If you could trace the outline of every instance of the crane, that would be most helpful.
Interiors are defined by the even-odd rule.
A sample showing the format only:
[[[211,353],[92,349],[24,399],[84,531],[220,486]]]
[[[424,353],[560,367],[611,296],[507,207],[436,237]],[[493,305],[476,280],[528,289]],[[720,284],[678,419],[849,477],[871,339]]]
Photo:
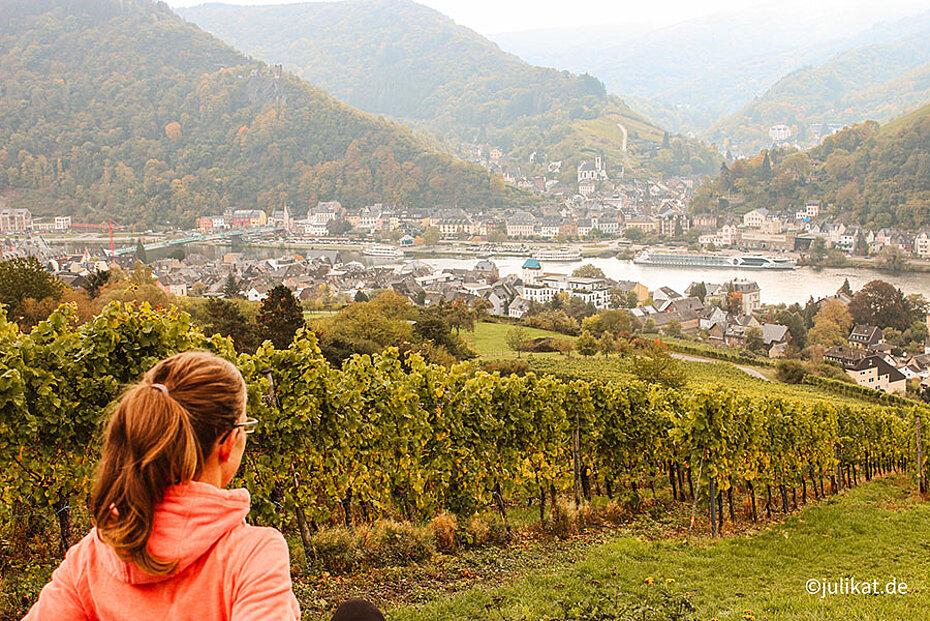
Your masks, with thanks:
[[[109,234],[109,244],[110,254],[113,255],[115,250],[114,243],[113,232],[114,228],[121,231],[124,227],[115,224],[112,218],[108,218],[106,224],[77,223],[73,222],[71,224],[71,228],[102,229],[107,229]]]

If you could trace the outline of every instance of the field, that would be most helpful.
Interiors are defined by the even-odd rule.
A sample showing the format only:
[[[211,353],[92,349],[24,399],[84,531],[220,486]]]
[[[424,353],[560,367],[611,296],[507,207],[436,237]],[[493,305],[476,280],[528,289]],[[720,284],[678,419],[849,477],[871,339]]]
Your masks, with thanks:
[[[510,325],[486,322],[480,322],[476,324],[474,332],[463,332],[463,336],[472,346],[481,358],[516,358],[516,353],[509,349],[506,340],[508,331],[514,327]],[[551,337],[556,338],[566,338],[563,334],[534,328],[525,328],[531,338]]]
[[[871,403],[852,397],[833,394],[812,386],[787,384],[776,381],[765,381],[748,375],[732,363],[721,361],[708,361],[680,360],[688,379],[688,387],[694,387],[720,384],[728,388],[751,395],[765,394],[771,396],[806,401],[819,401],[863,406]],[[557,354],[533,354],[528,359],[531,368],[540,373],[552,374],[565,379],[595,379],[624,382],[635,378],[632,367],[635,363],[635,358],[622,358],[616,355],[606,358],[600,355],[587,359],[574,355],[571,359]],[[763,374],[770,375],[770,369],[758,368]]]
[[[812,386],[788,384],[751,377],[732,363],[719,360],[698,361],[694,360],[681,360],[691,387],[719,384],[747,394],[767,394],[771,396],[808,401],[821,401],[854,405],[871,405],[871,403],[857,398],[833,394]],[[587,360],[576,354],[569,358],[557,353],[534,353],[523,355],[535,372],[551,374],[568,379],[595,379],[624,382],[635,378],[632,367],[636,359],[616,356],[605,358],[600,354]],[[462,334],[472,345],[481,358],[492,359],[515,359],[517,354],[508,348],[505,335],[513,326],[479,321],[473,331]],[[532,328],[526,328],[532,338],[546,337],[567,338],[558,333]],[[774,381],[774,369],[767,367],[752,367],[765,376]]]
[[[906,484],[906,477],[894,476],[876,480],[793,515],[761,532],[718,540],[698,539],[691,545],[681,539],[650,541],[626,536],[591,548],[575,566],[551,571],[536,571],[502,588],[474,588],[456,596],[422,606],[393,610],[390,618],[405,621],[449,621],[463,619],[624,619],[813,620],[924,620],[930,601],[930,560],[926,542],[930,540],[930,505],[919,503]],[[808,594],[808,581],[827,581],[827,593],[850,589],[850,578],[857,583],[875,580],[882,591],[894,579],[904,593],[874,595],[860,594]],[[674,604],[686,601],[696,609],[692,616],[607,616],[611,612],[646,604],[660,608],[663,600]],[[810,585],[820,589],[824,582]]]

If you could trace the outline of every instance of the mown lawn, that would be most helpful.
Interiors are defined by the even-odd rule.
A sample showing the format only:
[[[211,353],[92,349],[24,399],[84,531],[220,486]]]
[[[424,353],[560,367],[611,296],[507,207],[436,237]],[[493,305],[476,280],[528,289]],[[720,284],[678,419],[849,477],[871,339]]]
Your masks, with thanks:
[[[514,358],[518,355],[508,347],[506,339],[508,331],[514,327],[508,324],[502,324],[486,322],[480,322],[475,325],[475,332],[462,332],[463,336],[482,358]],[[555,332],[534,328],[527,327],[526,329],[531,338],[549,337],[574,339]]]
[[[791,516],[761,532],[719,540],[699,539],[690,544],[682,540],[647,541],[636,538],[621,538],[590,549],[582,561],[568,569],[534,571],[509,586],[491,589],[477,588],[426,605],[392,610],[389,617],[399,621],[440,621],[464,619],[595,619],[808,620],[924,620],[930,607],[930,504],[917,502],[903,475],[870,482]],[[884,595],[850,594],[808,594],[808,581],[827,581],[828,585],[851,579],[860,582],[876,580],[881,590],[893,579],[908,584],[904,594]],[[694,612],[678,617],[649,614],[624,616],[618,612],[647,604],[655,608],[681,604],[684,599],[696,608]]]

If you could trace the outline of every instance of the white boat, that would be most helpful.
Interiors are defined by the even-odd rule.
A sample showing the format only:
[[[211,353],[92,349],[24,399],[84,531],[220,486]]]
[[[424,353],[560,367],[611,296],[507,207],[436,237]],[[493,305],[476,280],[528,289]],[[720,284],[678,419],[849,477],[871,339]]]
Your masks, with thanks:
[[[771,257],[759,255],[732,255],[705,253],[681,253],[644,250],[632,260],[635,264],[683,267],[708,268],[728,268],[774,270],[796,269],[797,265],[797,260],[784,257]]]
[[[543,249],[537,251],[531,256],[539,261],[545,261],[556,262],[560,261],[569,262],[581,260],[582,256],[581,252],[577,250],[572,250],[561,248],[557,249]]]
[[[404,257],[404,251],[396,247],[385,245],[378,245],[367,245],[363,247],[362,253],[366,256],[388,258],[400,258]]]

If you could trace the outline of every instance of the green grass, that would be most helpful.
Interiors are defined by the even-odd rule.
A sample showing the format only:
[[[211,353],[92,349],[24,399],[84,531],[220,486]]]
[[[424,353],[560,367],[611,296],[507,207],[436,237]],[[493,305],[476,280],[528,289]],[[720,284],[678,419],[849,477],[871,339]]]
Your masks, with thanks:
[[[688,380],[688,387],[695,387],[719,384],[734,390],[756,396],[761,395],[804,401],[816,400],[872,407],[874,403],[851,396],[838,395],[813,386],[768,382],[748,375],[733,364],[725,361],[703,362],[682,360]],[[569,379],[582,379],[624,382],[635,378],[632,368],[635,358],[615,356],[605,358],[599,355],[586,360],[577,355],[567,358],[558,354],[533,354],[527,358],[532,369],[539,373],[546,373]]]
[[[303,314],[305,322],[310,323],[315,320],[324,319],[333,317],[336,313],[336,311],[304,311]]]
[[[713,541],[701,538],[690,545],[682,540],[645,541],[627,536],[590,549],[581,561],[568,569],[535,571],[507,586],[492,589],[474,588],[455,596],[421,606],[392,610],[391,618],[400,621],[450,621],[460,619],[537,619],[562,618],[562,604],[582,612],[613,599],[627,605],[656,600],[654,594],[663,591],[688,598],[696,608],[694,616],[681,619],[758,620],[925,620],[930,601],[930,504],[917,502],[906,486],[907,477],[897,476],[873,481],[791,516],[760,533]],[[851,577],[858,581],[877,580],[882,587],[893,578],[908,583],[908,592],[894,595],[828,595],[824,598],[805,592],[808,579],[833,581]],[[576,611],[574,619],[608,618],[667,619],[659,616],[600,617]],[[646,585],[646,578],[654,579],[654,585]]]
[[[502,324],[486,322],[480,322],[475,325],[475,332],[462,332],[463,336],[482,358],[515,358],[517,354],[508,347],[506,340],[507,333],[513,326],[506,324]],[[572,338],[555,332],[534,328],[525,328],[532,338],[550,337],[555,338]]]

